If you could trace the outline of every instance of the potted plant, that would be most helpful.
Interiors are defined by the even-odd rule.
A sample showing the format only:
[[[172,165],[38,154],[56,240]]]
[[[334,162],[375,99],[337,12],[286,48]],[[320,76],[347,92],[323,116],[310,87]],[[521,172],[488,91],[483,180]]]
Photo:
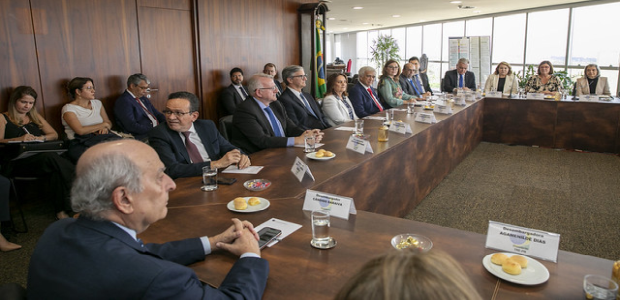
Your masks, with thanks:
[[[375,62],[378,70],[390,59],[393,59],[398,61],[402,60],[398,53],[399,51],[399,47],[397,42],[392,36],[388,35],[379,35],[377,39],[373,41],[373,46],[371,46],[371,61]]]

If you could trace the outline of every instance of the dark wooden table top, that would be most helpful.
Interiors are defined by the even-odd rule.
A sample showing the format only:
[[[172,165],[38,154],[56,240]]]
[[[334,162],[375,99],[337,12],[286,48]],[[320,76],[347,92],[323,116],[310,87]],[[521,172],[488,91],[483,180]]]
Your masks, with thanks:
[[[245,214],[229,211],[224,203],[194,207],[170,208],[166,218],[155,223],[139,236],[146,242],[162,242],[198,236],[218,234],[231,224],[230,219],[234,217],[249,221],[258,226],[272,217],[303,225],[300,229],[273,246],[262,251],[262,257],[270,262],[270,273],[264,299],[331,299],[346,281],[369,259],[392,249],[390,241],[393,236],[402,233],[416,233],[429,237],[434,243],[433,249],[439,249],[448,253],[461,263],[477,289],[484,299],[522,299],[527,296],[539,299],[580,299],[584,274],[610,275],[613,261],[562,251],[556,263],[539,260],[550,272],[549,282],[534,286],[522,286],[499,279],[487,271],[482,264],[483,257],[496,251],[484,247],[486,239],[485,235],[361,211],[345,220],[332,217],[330,233],[337,241],[337,246],[329,250],[318,250],[310,246],[311,234],[310,213],[302,210],[303,200],[295,198],[272,199],[269,209],[260,212]],[[237,258],[229,253],[215,252],[202,261],[191,266],[201,280],[214,286],[219,285]]]

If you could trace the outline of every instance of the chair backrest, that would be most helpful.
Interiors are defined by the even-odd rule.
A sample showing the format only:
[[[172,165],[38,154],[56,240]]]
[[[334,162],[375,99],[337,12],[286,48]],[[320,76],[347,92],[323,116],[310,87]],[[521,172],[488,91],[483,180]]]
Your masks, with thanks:
[[[219,119],[219,129],[220,133],[226,140],[230,141],[232,137],[232,123],[233,117],[232,115],[228,115],[223,117]]]

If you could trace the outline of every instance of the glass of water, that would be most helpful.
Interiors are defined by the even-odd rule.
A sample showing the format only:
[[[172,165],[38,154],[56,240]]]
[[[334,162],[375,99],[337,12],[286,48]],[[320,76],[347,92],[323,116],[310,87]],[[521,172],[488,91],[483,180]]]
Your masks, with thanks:
[[[618,290],[618,284],[611,279],[611,278],[599,275],[595,275],[589,274],[584,277],[583,286],[585,299],[602,300],[615,300]]]
[[[312,242],[314,245],[326,247],[329,243],[331,238],[329,233],[330,223],[330,218],[329,211],[325,210],[316,210],[312,212],[311,216],[312,220],[312,233],[313,237]]]
[[[216,168],[209,166],[205,166],[202,168],[203,180],[203,185],[201,188],[202,191],[213,191],[217,190],[218,187],[217,182],[217,168]]]
[[[364,120],[360,119],[357,119],[354,121],[355,125],[355,135],[359,137],[362,137],[364,134]]]
[[[314,134],[306,134],[304,140],[304,152],[306,153],[310,153],[315,152],[315,138]]]

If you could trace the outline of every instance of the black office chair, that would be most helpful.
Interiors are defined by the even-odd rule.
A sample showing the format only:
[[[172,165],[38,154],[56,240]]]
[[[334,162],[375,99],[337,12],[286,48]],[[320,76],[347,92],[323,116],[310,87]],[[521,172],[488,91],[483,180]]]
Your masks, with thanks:
[[[232,123],[233,117],[232,115],[228,115],[223,117],[219,119],[219,131],[222,136],[227,140],[230,141],[232,137]]]
[[[14,181],[35,181],[39,179],[35,177],[9,177],[11,185],[11,189],[15,203],[18,209],[23,226],[24,230],[16,229],[15,222],[12,217],[11,220],[12,230],[18,233],[28,233],[28,228],[22,208],[21,202],[19,198],[18,192]]]

